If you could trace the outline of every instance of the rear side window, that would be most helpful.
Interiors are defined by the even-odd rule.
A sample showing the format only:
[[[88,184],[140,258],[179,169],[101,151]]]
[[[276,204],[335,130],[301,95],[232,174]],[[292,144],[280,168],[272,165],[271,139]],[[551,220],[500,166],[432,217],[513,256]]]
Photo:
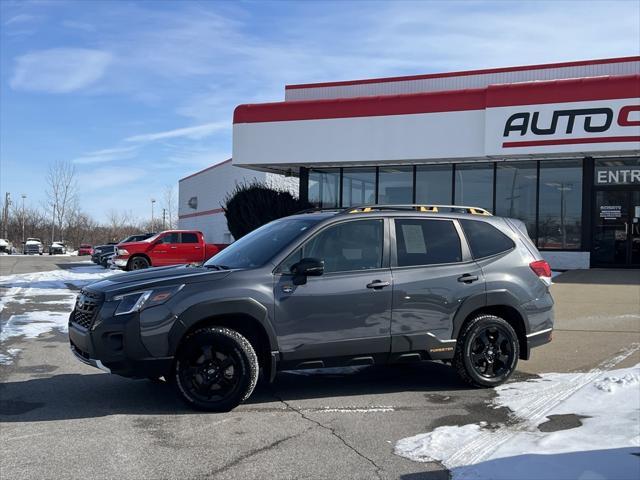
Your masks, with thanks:
[[[198,238],[196,234],[194,233],[182,233],[182,239],[181,243],[198,243]]]
[[[404,219],[395,219],[397,260],[398,266],[411,266],[440,264],[460,262],[462,258],[460,240],[456,229],[452,221],[442,220]]]
[[[471,252],[474,258],[480,258],[495,255],[512,249],[515,245],[511,239],[487,222],[470,220],[459,220],[462,226],[470,246]]]

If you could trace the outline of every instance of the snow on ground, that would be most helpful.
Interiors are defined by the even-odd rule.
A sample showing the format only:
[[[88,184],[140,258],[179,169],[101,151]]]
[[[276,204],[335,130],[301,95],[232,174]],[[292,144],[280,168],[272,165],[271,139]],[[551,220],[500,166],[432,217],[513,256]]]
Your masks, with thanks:
[[[73,308],[78,289],[90,283],[114,274],[115,272],[88,264],[88,265],[50,271],[25,274],[18,274],[0,277],[0,364],[10,364],[17,353],[5,348],[7,340],[17,337],[34,338],[54,330],[66,333],[69,314]],[[4,310],[9,308],[21,313],[1,315]]]
[[[540,379],[507,384],[496,388],[497,395],[492,404],[493,408],[508,407],[512,412],[510,420],[506,424],[490,425],[484,422],[459,426],[442,426],[431,432],[402,439],[396,443],[395,454],[420,462],[439,461],[450,470],[454,480],[460,479],[523,480],[527,479],[546,480],[576,479],[585,480],[619,480],[640,478],[640,364],[631,368],[609,371],[598,369],[587,373],[543,374]],[[607,365],[617,362],[639,349],[637,344]]]

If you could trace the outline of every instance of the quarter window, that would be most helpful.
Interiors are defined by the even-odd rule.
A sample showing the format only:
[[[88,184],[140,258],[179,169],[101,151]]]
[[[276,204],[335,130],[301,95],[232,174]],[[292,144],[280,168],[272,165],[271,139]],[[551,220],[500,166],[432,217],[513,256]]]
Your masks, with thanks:
[[[281,266],[280,271],[289,272],[292,265],[303,258],[316,258],[324,261],[325,273],[363,270],[381,268],[383,256],[383,220],[361,220],[341,223],[327,228],[312,238],[288,257]]]
[[[473,257],[477,259],[490,256],[510,250],[515,246],[514,242],[508,237],[497,229],[488,223],[483,221],[465,220],[459,220],[462,226],[468,241]]]
[[[406,266],[429,265],[460,262],[462,258],[459,236],[452,221],[444,220],[399,219],[395,221],[396,237],[397,259],[398,266]]]

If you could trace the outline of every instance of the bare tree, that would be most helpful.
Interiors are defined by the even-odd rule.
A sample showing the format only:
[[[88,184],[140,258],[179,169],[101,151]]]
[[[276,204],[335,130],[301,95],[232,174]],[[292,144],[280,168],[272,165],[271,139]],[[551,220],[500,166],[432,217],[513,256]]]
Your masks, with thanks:
[[[56,161],[50,164],[45,178],[47,185],[46,193],[48,205],[52,210],[52,218],[58,229],[58,235],[62,238],[64,222],[69,212],[70,206],[75,202],[77,193],[77,176],[75,166],[69,161]],[[54,237],[53,230],[52,237]]]
[[[177,227],[177,205],[178,201],[177,198],[176,191],[173,185],[166,185],[163,192],[163,207],[166,220],[165,225],[165,229],[172,229]]]

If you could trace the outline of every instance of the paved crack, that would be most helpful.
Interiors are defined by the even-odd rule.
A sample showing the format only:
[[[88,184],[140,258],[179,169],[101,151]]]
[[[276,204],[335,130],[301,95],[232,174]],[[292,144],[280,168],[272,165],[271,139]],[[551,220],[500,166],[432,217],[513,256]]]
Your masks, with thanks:
[[[215,476],[228,470],[240,464],[249,458],[274,448],[287,441],[297,437],[309,430],[306,430],[297,434],[288,436],[284,438],[275,441],[267,445],[247,452],[221,467],[214,470],[205,475],[202,475],[198,477],[204,479],[215,478]]]
[[[336,438],[345,446],[374,467],[376,476],[378,479],[382,479],[381,472],[384,470],[370,458],[359,451],[352,445],[345,440],[341,435],[336,432],[334,428],[329,427],[314,419],[309,417],[301,410],[295,407],[281,397],[274,391],[272,391],[272,395],[280,402],[287,407],[287,409],[296,413],[302,418],[307,421],[314,424],[319,427],[330,432],[330,434]]]

